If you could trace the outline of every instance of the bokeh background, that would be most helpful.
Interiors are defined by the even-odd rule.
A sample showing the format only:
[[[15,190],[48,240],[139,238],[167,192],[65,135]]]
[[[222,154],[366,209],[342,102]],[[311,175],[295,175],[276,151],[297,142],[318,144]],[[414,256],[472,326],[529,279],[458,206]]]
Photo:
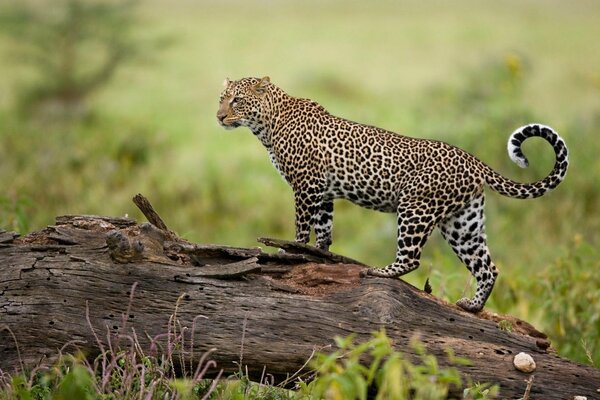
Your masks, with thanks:
[[[142,220],[130,197],[139,192],[147,196],[170,227],[192,241],[255,247],[259,235],[293,239],[293,193],[270,164],[265,150],[248,130],[223,131],[215,119],[223,79],[266,75],[292,95],[317,100],[333,114],[413,136],[440,139],[466,149],[508,177],[522,181],[538,180],[551,170],[554,155],[548,144],[532,139],[523,146],[532,167],[522,171],[506,155],[506,139],[515,128],[530,122],[548,123],[564,137],[570,150],[571,166],[565,182],[554,192],[540,199],[526,201],[503,198],[490,192],[487,203],[487,229],[492,253],[501,273],[487,308],[526,319],[548,333],[562,355],[600,367],[600,140],[600,2],[593,0],[418,1],[166,0],[0,0],[0,227],[27,233],[53,223],[54,217],[63,214],[127,215]],[[382,267],[394,259],[396,226],[394,215],[375,213],[339,200],[336,205],[333,251]],[[452,301],[471,293],[475,284],[437,232],[426,246],[421,268],[405,278],[420,288],[429,277],[435,295]]]

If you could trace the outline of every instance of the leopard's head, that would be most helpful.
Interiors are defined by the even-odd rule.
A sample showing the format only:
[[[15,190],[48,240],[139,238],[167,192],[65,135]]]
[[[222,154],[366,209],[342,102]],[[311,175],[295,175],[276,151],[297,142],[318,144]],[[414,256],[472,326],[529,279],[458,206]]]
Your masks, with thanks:
[[[270,90],[275,87],[270,82],[269,76],[261,78],[245,78],[235,81],[225,80],[224,84],[225,88],[220,97],[220,103],[217,116],[220,125],[227,129],[232,129],[241,126],[246,126],[253,130],[261,128],[264,124],[264,116],[270,110],[271,102]]]

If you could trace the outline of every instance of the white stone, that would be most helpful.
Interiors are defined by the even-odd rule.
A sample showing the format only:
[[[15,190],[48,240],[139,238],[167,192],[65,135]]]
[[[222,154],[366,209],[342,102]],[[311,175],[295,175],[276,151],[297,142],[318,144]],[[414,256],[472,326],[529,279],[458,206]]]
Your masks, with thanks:
[[[513,363],[516,369],[523,372],[529,373],[533,372],[536,368],[536,364],[532,357],[528,353],[521,352],[514,357]]]
[[[585,396],[574,396],[574,399],[572,400],[587,400],[587,397]]]

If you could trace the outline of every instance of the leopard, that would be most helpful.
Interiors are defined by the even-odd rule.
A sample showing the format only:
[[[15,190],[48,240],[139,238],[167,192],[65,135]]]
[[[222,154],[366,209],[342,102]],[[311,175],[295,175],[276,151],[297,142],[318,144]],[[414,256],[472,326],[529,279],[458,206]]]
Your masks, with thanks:
[[[485,228],[484,201],[484,188],[488,187],[503,196],[520,199],[537,198],[556,188],[565,178],[569,162],[565,141],[550,127],[537,123],[531,123],[518,128],[509,135],[507,149],[510,159],[522,168],[528,167],[528,160],[522,150],[522,143],[530,137],[541,137],[551,145],[556,156],[552,171],[544,178],[531,183],[521,183],[505,177],[468,152],[442,141],[406,136],[373,126],[356,122],[330,114],[322,105],[309,99],[293,97],[274,84],[265,76],[225,80],[216,116],[219,124],[227,130],[246,126],[267,150],[271,163],[292,188],[295,208],[295,242],[308,244],[312,229],[316,237],[314,246],[327,251],[332,243],[334,200],[345,199],[359,206],[387,213],[397,213],[397,243],[395,261],[383,268],[368,268],[366,276],[396,278],[418,269],[423,247],[436,227],[476,281],[476,289],[472,298],[462,298],[455,303],[465,311],[475,313],[482,310],[491,293],[499,273],[490,255]]]

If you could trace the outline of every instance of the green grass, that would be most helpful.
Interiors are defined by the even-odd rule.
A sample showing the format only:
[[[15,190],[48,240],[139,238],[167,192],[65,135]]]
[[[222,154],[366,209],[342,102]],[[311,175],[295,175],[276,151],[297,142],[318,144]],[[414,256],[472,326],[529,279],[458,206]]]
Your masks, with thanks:
[[[348,1],[231,1],[173,2],[154,0],[141,3],[139,34],[149,39],[166,37],[172,45],[124,69],[90,100],[91,115],[81,121],[64,122],[15,115],[13,105],[18,82],[32,78],[8,56],[16,44],[0,37],[0,129],[0,226],[26,232],[52,223],[55,215],[70,213],[127,214],[142,220],[129,198],[140,191],[150,199],[170,227],[191,240],[254,247],[256,236],[294,237],[292,192],[269,163],[266,152],[247,130],[223,131],[214,118],[223,79],[266,75],[292,95],[316,99],[334,114],[410,135],[444,140],[468,150],[510,178],[527,181],[540,178],[551,169],[552,153],[547,145],[533,141],[524,147],[533,167],[520,171],[506,156],[505,140],[513,129],[528,122],[543,122],[556,128],[569,145],[571,165],[566,181],[555,192],[534,201],[512,200],[490,193],[487,204],[487,229],[492,254],[502,273],[487,307],[493,310],[515,314],[553,333],[563,355],[589,362],[581,338],[592,344],[600,340],[598,324],[585,331],[586,338],[554,329],[558,316],[548,312],[548,302],[583,325],[600,312],[589,305],[575,306],[568,287],[595,294],[599,287],[585,274],[598,272],[592,255],[573,261],[582,250],[574,244],[575,237],[593,250],[600,242],[600,169],[598,133],[600,129],[600,21],[600,4],[592,0],[573,2],[536,0],[484,3],[473,1],[442,2]],[[341,201],[336,203],[333,250],[380,267],[393,260],[396,228],[393,215],[374,213]],[[429,276],[435,295],[455,301],[470,284],[469,274],[436,233],[427,245],[420,270],[405,278],[420,287]],[[543,280],[568,266],[574,269],[565,278],[567,289],[549,290]]]
[[[488,383],[472,382],[470,377],[461,375],[457,367],[472,364],[469,360],[457,357],[449,350],[444,364],[451,365],[442,367],[436,357],[427,353],[425,346],[416,339],[411,341],[411,350],[418,356],[413,359],[394,349],[384,330],[373,333],[370,340],[355,344],[353,335],[335,338],[337,349],[327,353],[317,352],[310,361],[310,369],[290,378],[287,384],[295,384],[295,390],[284,388],[286,381],[274,387],[267,373],[263,382],[252,382],[240,365],[240,372],[226,378],[204,379],[204,367],[215,366],[209,354],[204,354],[201,364],[193,370],[184,358],[186,341],[178,334],[166,351],[150,350],[150,354],[144,352],[136,336],[123,334],[136,346],[122,346],[115,342],[92,363],[82,355],[60,355],[53,366],[40,366],[34,370],[12,374],[0,370],[0,400],[72,400],[131,400],[135,399],[228,400],[365,400],[369,398],[403,400],[440,400],[448,398],[449,393],[462,392],[463,400],[484,400],[497,398],[499,387]],[[176,377],[175,368],[182,368],[183,376]]]

